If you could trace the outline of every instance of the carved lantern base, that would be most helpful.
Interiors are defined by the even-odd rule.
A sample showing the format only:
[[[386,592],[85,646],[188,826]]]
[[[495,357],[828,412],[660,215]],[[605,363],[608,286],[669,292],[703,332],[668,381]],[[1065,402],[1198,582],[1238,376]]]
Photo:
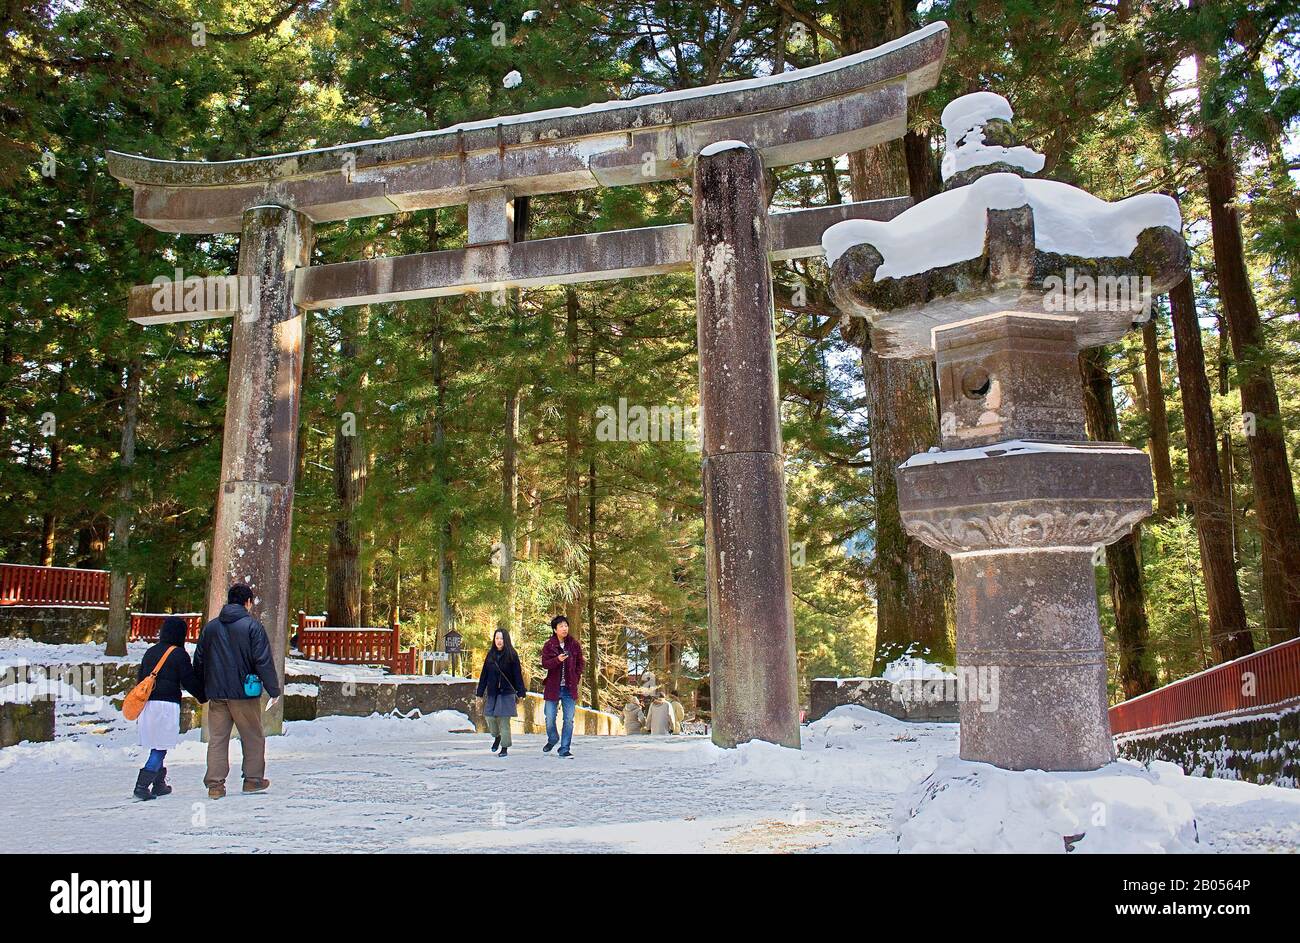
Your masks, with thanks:
[[[1115,759],[1107,717],[1106,666],[1096,603],[1094,556],[1097,548],[1116,541],[1150,513],[1153,490],[1148,456],[1123,444],[1060,441],[1063,434],[1079,427],[1082,417],[1069,407],[1080,384],[1073,343],[1058,318],[1049,323],[1016,314],[947,329],[970,334],[984,350],[977,358],[960,338],[937,338],[938,367],[957,379],[941,385],[942,409],[959,420],[943,441],[981,440],[997,427],[1038,436],[916,455],[898,470],[900,513],[908,533],[952,556],[955,576],[959,677],[994,696],[980,700],[964,696],[961,705],[961,757],[1009,769],[1084,770],[1097,768]],[[1026,357],[1007,357],[1003,344],[1025,348],[1027,335],[1054,369],[1051,377]],[[1069,345],[1070,357],[1062,359],[1056,342]],[[945,351],[954,351],[954,361],[945,362]]]

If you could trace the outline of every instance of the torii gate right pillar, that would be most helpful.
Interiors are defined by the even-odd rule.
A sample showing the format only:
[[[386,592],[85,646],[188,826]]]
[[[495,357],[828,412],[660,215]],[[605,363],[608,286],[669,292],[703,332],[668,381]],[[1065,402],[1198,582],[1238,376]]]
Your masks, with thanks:
[[[723,748],[758,739],[797,748],[800,744],[790,562],[768,244],[768,226],[762,162],[757,150],[737,145],[699,156],[694,173],[695,262],[710,661],[714,742]]]

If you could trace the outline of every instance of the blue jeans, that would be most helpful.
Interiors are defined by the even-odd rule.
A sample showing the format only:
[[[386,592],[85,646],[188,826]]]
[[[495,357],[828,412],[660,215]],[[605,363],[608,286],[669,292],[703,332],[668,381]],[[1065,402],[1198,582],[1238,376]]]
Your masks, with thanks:
[[[573,730],[575,710],[575,700],[566,693],[562,692],[559,701],[546,700],[545,705],[545,717],[548,743],[552,745],[559,741],[559,753],[568,753],[570,749]],[[561,702],[563,703],[564,713],[562,736],[557,734],[556,719]]]

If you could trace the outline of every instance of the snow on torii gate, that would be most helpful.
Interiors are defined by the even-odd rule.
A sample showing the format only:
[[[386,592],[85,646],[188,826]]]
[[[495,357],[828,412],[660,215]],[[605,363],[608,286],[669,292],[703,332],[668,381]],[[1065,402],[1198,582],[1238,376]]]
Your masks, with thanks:
[[[830,158],[901,137],[906,131],[908,97],[935,86],[946,51],[948,28],[940,22],[869,51],[780,75],[588,106],[535,112],[336,147],[226,162],[173,162],[108,151],[109,172],[134,189],[134,217],[160,231],[199,234],[240,232],[239,285],[252,285],[252,293],[209,291],[196,310],[179,284],[161,293],[157,284],[132,288],[129,316],[142,325],[234,316],[227,408],[207,610],[215,614],[233,581],[253,586],[281,674],[287,638],[290,537],[306,310],[695,270],[714,740],[725,747],[752,739],[799,745],[794,629],[769,261],[817,255],[824,229],[847,218],[890,219],[909,206],[908,197],[767,214],[763,168]],[[694,223],[514,242],[511,223],[514,197],[665,180],[693,175]],[[468,240],[464,249],[311,266],[313,224],[468,203]],[[280,707],[267,726],[279,730]]]

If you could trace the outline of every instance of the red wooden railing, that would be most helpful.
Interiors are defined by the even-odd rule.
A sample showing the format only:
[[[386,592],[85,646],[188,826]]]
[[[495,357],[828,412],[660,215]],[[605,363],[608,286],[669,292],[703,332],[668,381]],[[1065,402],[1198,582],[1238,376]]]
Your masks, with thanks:
[[[1193,675],[1111,707],[1109,713],[1112,733],[1120,734],[1218,715],[1258,713],[1300,701],[1300,639],[1293,639]]]
[[[153,613],[132,613],[129,640],[157,641],[163,621],[173,615],[186,621],[186,642],[197,642],[204,623],[202,613],[157,614]]]
[[[109,571],[71,568],[32,566],[0,563],[0,605],[59,606],[107,606],[109,601]]]
[[[392,674],[410,675],[417,674],[419,669],[419,655],[415,646],[402,651],[399,645],[393,659],[389,664],[389,669]]]
[[[326,627],[326,616],[310,616],[299,610],[298,619],[298,648],[308,659],[337,664],[383,665],[395,674],[415,674],[419,656],[415,648],[402,651],[400,643],[400,626],[395,625],[385,628]]]

